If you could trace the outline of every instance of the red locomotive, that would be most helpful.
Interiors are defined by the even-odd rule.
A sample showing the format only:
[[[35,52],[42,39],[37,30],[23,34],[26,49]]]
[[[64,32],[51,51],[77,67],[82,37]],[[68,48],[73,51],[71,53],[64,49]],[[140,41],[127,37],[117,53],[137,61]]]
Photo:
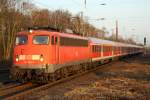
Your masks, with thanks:
[[[16,35],[16,40],[14,49],[13,60],[13,65],[11,69],[11,76],[14,80],[25,81],[29,81],[44,82],[54,81],[64,77],[84,71],[90,69],[94,67],[94,65],[98,65],[102,62],[106,60],[112,60],[119,57],[126,56],[130,54],[134,54],[141,53],[142,51],[142,47],[140,46],[126,44],[105,40],[94,38],[88,37],[90,38],[83,37],[76,35],[58,32],[54,31],[40,30],[32,30],[25,32],[21,32]]]

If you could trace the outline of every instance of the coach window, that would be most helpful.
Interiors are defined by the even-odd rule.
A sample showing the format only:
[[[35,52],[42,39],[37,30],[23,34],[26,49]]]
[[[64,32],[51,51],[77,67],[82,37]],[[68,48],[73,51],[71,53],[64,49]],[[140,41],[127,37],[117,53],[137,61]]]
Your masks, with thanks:
[[[101,44],[99,47],[99,52],[101,52]]]
[[[58,37],[55,37],[55,43],[57,46],[58,42]]]
[[[112,47],[110,45],[110,51],[112,51]]]
[[[99,52],[99,46],[97,44],[97,52]]]
[[[51,40],[51,44],[54,45],[54,36],[52,36]]]
[[[99,46],[97,44],[97,52],[99,52]]]
[[[113,45],[112,49],[114,53],[115,51],[115,47]]]
[[[103,52],[106,52],[106,48],[107,47],[103,46]]]
[[[94,52],[94,45],[92,45],[92,52]]]
[[[99,50],[99,48],[97,44],[97,53]]]
[[[105,47],[103,45],[103,52],[105,52]]]
[[[106,49],[107,53],[109,51],[109,47],[107,46],[106,45],[107,51]]]
[[[96,52],[96,44],[94,47],[94,52]]]
[[[100,52],[100,46],[98,44],[98,52]]]
[[[107,48],[108,47],[104,46],[104,52],[107,52]]]

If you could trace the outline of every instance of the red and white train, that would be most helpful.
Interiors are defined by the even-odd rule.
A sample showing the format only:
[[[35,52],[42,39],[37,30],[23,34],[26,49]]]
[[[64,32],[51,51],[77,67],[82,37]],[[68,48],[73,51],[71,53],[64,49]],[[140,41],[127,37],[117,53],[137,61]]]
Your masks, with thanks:
[[[116,42],[105,40],[89,37],[83,37],[76,35],[71,34],[45,30],[39,29],[41,30],[32,30],[24,32],[19,32],[16,36],[16,40],[14,48],[13,59],[13,65],[11,69],[11,76],[14,80],[25,81],[48,82],[57,80],[61,78],[67,77],[70,75],[74,74],[91,69],[102,63],[106,61],[110,61],[116,58],[134,54],[142,53],[142,51],[143,47],[135,45],[127,44]]]

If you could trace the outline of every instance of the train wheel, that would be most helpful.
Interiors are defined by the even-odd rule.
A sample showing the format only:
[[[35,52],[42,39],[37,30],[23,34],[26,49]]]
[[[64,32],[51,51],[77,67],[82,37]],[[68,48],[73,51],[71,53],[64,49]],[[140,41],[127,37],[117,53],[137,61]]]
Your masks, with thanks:
[[[53,73],[52,72],[49,76],[49,80],[50,82],[54,82],[56,79],[55,78],[55,74]]]
[[[62,78],[64,78],[68,76],[66,67],[64,68],[62,68],[61,71]]]

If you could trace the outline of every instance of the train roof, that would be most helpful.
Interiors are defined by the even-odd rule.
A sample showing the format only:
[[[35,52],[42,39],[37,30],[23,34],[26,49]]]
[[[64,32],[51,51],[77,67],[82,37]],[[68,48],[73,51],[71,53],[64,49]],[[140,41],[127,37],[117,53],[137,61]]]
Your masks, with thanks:
[[[104,45],[109,45],[116,46],[127,47],[131,47],[142,48],[142,46],[141,46],[130,44],[118,42],[107,40],[100,39],[91,37],[88,37],[89,41],[94,44],[99,45],[97,44]]]
[[[69,33],[63,33],[54,31],[40,30],[34,30],[30,31],[25,31],[17,33],[17,35],[33,34],[41,35],[44,34],[54,34],[64,37],[72,38],[79,39],[88,40],[92,43],[97,45],[101,44],[102,45],[107,45],[116,46],[129,47],[133,47],[142,48],[142,46],[141,46],[130,44],[118,42],[107,40],[100,39],[92,37],[84,37],[77,35]]]
[[[77,39],[81,39],[88,40],[88,38],[77,35],[70,33],[63,33],[55,31],[41,30],[34,30],[30,31],[24,31],[17,33],[17,35],[21,35],[30,34],[35,34],[40,35],[45,34],[43,35],[47,34],[51,34],[54,35],[52,34],[58,35],[64,37],[73,38]]]
[[[112,41],[100,39],[91,37],[88,37],[89,41],[94,44],[102,44],[111,45],[109,44],[114,45],[114,42]]]
[[[62,33],[58,32],[59,35],[63,37],[76,38],[81,39],[88,40],[88,38],[80,36],[75,34],[69,33]]]

